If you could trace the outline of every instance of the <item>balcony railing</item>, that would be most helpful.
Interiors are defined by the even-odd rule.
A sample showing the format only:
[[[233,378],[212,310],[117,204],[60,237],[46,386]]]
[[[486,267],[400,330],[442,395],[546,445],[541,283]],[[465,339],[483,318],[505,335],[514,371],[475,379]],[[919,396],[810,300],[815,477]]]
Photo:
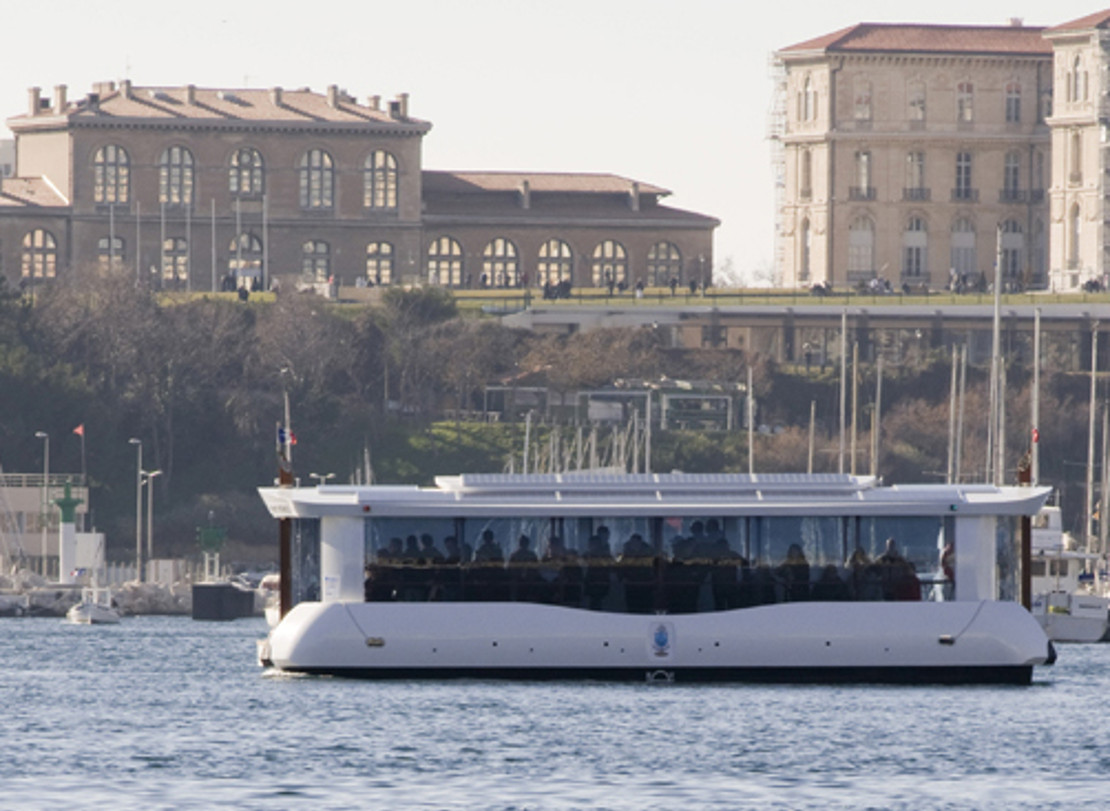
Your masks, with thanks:
[[[854,186],[849,188],[849,200],[874,200],[876,197],[876,191],[875,187],[869,186],[864,187]]]
[[[931,198],[931,189],[922,187],[907,187],[903,189],[903,201],[929,201]]]
[[[978,189],[970,188],[954,188],[951,193],[951,200],[954,202],[978,202],[979,198],[979,193]]]
[[[1028,192],[1018,189],[1007,189],[1005,188],[999,191],[999,202],[1003,204],[1023,204],[1028,202],[1029,197]]]

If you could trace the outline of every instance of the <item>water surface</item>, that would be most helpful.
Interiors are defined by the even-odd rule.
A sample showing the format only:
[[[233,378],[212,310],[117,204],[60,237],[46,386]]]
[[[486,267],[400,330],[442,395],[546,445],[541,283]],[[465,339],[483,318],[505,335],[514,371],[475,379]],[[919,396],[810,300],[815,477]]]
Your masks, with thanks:
[[[972,687],[677,685],[473,681],[431,682],[367,682],[267,674],[255,665],[255,640],[266,632],[261,619],[208,624],[181,617],[132,617],[115,626],[76,626],[52,619],[0,619],[0,726],[5,751],[0,761],[0,808],[242,808],[589,809],[760,808],[1102,808],[1110,802],[1110,732],[1101,707],[1110,690],[1110,646],[1061,646],[1057,665],[1036,670],[1032,687]]]

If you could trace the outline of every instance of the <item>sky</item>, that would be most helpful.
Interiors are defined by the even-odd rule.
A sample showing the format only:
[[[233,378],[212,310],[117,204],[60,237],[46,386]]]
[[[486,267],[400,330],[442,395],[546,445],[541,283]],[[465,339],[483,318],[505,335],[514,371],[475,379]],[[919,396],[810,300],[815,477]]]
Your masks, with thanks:
[[[48,97],[56,84],[67,84],[70,99],[89,93],[94,82],[129,78],[137,85],[194,85],[209,87],[308,87],[321,92],[334,83],[359,98],[410,93],[410,115],[434,124],[424,141],[425,169],[607,172],[670,189],[666,204],[714,216],[723,222],[714,239],[717,277],[755,285],[769,281],[774,247],[774,194],[768,126],[772,97],[770,59],[777,49],[861,22],[902,22],[1001,25],[1018,16],[1029,26],[1051,26],[1099,11],[1101,6],[1069,0],[1049,4],[1027,0],[937,0],[926,5],[870,0],[842,3],[784,0],[769,5],[731,0],[408,0],[399,2],[190,0],[180,5],[132,0],[8,0],[3,16],[6,35],[0,48],[0,110],[5,118],[25,112],[28,87],[41,86]]]

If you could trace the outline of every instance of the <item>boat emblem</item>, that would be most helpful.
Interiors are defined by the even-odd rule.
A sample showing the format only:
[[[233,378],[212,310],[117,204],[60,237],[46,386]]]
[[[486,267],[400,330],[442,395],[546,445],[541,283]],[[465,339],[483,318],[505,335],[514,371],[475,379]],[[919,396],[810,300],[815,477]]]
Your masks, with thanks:
[[[654,656],[663,658],[670,657],[673,631],[669,623],[659,623],[654,627],[651,637],[651,651]]]

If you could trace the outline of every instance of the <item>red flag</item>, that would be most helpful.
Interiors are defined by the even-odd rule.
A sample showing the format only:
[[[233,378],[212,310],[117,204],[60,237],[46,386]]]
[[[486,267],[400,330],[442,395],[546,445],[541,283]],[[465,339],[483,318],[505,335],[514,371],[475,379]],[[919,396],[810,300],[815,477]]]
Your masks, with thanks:
[[[84,437],[84,427],[83,423],[73,429],[73,433],[82,437]]]

